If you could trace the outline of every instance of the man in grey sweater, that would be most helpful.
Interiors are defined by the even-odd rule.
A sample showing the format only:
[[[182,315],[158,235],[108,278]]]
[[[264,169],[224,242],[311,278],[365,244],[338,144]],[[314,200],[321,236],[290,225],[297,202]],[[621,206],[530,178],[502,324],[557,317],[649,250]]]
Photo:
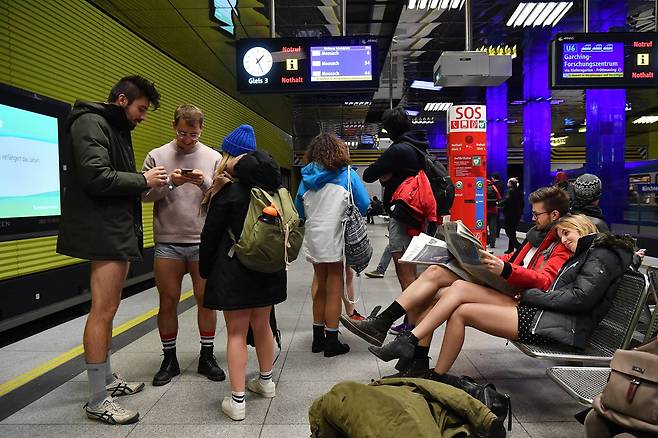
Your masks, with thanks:
[[[176,339],[178,330],[177,305],[180,299],[182,277],[188,272],[192,278],[194,295],[197,303],[201,350],[197,372],[214,381],[223,381],[226,375],[216,362],[213,351],[216,323],[216,311],[203,307],[205,282],[199,273],[199,251],[200,235],[206,217],[200,213],[200,204],[205,192],[211,185],[214,172],[222,158],[220,153],[198,141],[203,128],[204,117],[202,111],[193,105],[185,104],[175,109],[173,125],[176,136],[174,140],[149,152],[144,161],[143,171],[162,165],[168,174],[168,184],[163,187],[150,189],[141,196],[145,202],[154,202],[153,213],[155,249],[154,273],[160,299],[158,326],[164,353],[164,358],[160,368],[153,378],[153,385],[160,386],[169,383],[174,376],[181,374],[176,355]]]

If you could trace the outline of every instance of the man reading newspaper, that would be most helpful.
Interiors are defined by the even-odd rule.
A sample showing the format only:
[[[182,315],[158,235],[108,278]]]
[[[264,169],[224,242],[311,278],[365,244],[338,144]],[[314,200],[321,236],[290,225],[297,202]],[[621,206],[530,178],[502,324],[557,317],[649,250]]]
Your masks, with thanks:
[[[555,222],[569,211],[569,200],[566,192],[556,187],[545,187],[537,190],[529,196],[535,225],[527,232],[525,241],[514,253],[496,257],[478,248],[480,267],[484,267],[492,275],[505,282],[516,291],[528,288],[539,288],[545,291],[554,280],[560,268],[572,253],[559,240],[552,229]],[[351,321],[341,318],[343,325],[358,336],[374,345],[381,346],[386,336],[388,329],[397,319],[406,314],[411,323],[417,324],[422,316],[439,301],[446,313],[450,313],[450,309],[466,302],[496,303],[501,300],[510,300],[509,296],[500,293],[490,287],[456,287],[462,285],[468,285],[467,281],[473,278],[473,272],[457,269],[460,265],[457,260],[431,266],[398,297],[391,305],[378,315],[370,317],[362,321]],[[402,372],[396,375],[410,377],[426,375],[429,365],[428,353],[432,335],[418,340],[413,361],[400,361],[395,368]],[[453,250],[462,256],[462,261],[475,262],[475,252]],[[444,303],[443,289],[454,284],[457,290],[445,297],[447,301]],[[478,277],[478,283],[484,283],[483,277]]]
[[[438,265],[446,267],[462,279],[487,286],[509,295],[515,295],[516,291],[505,279],[489,270],[487,264],[483,262],[482,257],[487,258],[487,255],[483,254],[485,250],[481,243],[461,221],[449,222],[442,224],[444,241],[425,235],[414,237],[408,249],[400,260],[402,262],[421,264]]]

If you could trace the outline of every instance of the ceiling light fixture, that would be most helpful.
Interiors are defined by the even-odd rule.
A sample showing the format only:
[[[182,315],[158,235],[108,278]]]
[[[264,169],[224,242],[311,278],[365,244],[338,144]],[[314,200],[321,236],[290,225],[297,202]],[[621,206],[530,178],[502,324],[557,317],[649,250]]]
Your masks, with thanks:
[[[521,2],[505,25],[510,27],[529,26],[555,26],[566,14],[573,7],[573,1],[567,2]]]
[[[491,56],[495,56],[510,55],[514,60],[517,56],[517,46],[500,45],[498,46],[482,46],[475,50],[479,52],[484,52]]]
[[[415,124],[433,124],[434,122],[434,118],[430,117],[422,117],[418,118],[419,117],[412,119],[412,123]]]
[[[461,9],[465,1],[466,0],[409,0],[407,4],[407,9],[411,10],[416,9],[422,10],[423,9],[436,9],[438,8],[446,10],[447,9]]]
[[[449,109],[452,105],[452,103],[446,102],[443,102],[439,103],[426,103],[424,110],[429,112],[432,111],[448,111]]]
[[[442,89],[442,87],[440,86],[435,86],[433,82],[428,81],[414,80],[410,86],[412,88],[430,90],[434,91],[438,91]]]
[[[652,115],[654,116],[643,116],[633,121],[633,124],[650,124],[658,122],[658,116]]]

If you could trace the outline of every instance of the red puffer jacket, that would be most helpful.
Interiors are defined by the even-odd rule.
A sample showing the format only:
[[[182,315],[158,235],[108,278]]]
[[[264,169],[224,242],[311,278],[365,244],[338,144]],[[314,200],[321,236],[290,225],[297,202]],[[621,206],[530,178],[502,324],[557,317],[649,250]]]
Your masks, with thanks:
[[[421,224],[420,227],[415,227],[409,224],[407,231],[410,236],[415,236],[420,234],[426,227],[428,223],[437,221],[436,211],[437,211],[436,199],[434,197],[430,183],[424,171],[420,170],[417,175],[408,178],[397,188],[392,197],[391,202],[393,204],[400,202],[404,203],[407,209],[412,216],[414,220]]]
[[[512,287],[519,289],[537,288],[544,291],[548,290],[555,279],[560,269],[567,260],[572,255],[571,251],[560,242],[554,230],[551,230],[544,239],[530,261],[526,268],[520,265],[528,252],[532,247],[531,243],[526,239],[520,248],[512,254],[499,256],[506,263],[500,276],[503,276]]]

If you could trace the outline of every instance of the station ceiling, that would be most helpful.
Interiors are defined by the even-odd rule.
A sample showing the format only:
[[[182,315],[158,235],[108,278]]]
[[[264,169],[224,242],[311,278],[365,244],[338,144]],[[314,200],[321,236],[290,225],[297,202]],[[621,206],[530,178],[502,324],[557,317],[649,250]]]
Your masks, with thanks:
[[[269,0],[239,0],[233,9],[227,0],[88,0],[162,51],[294,136],[296,149],[304,148],[310,138],[321,130],[333,130],[347,141],[358,139],[361,134],[379,134],[381,113],[393,103],[420,110],[420,116],[434,118],[434,125],[420,125],[431,134],[445,130],[445,112],[424,112],[425,104],[430,102],[485,103],[484,88],[445,88],[439,91],[418,90],[409,86],[413,80],[431,80],[433,66],[443,50],[464,50],[464,9],[409,10],[405,0],[347,0],[346,35],[373,35],[378,37],[380,52],[380,88],[376,93],[349,94],[245,95],[236,91],[235,40],[243,38],[266,38],[270,36]],[[506,24],[519,2],[504,0],[472,0],[473,47],[506,45],[518,47],[513,66],[514,76],[508,80],[508,103],[523,100],[522,55],[529,34],[540,29],[509,28]],[[322,36],[341,35],[341,0],[275,0],[276,36],[281,37]],[[552,106],[552,126],[557,136],[565,132],[565,118],[582,124],[585,117],[583,91],[552,91],[551,96],[557,104]],[[628,28],[643,31],[652,30],[654,0],[629,0],[615,3],[627,17]],[[658,110],[657,90],[628,90],[629,120]],[[521,144],[523,129],[523,105],[509,104],[508,110],[510,146]],[[561,30],[578,32],[582,29],[582,2],[578,0],[559,24]],[[647,131],[651,125],[635,125],[628,123],[628,133]],[[346,101],[370,103],[366,105],[345,105]]]

